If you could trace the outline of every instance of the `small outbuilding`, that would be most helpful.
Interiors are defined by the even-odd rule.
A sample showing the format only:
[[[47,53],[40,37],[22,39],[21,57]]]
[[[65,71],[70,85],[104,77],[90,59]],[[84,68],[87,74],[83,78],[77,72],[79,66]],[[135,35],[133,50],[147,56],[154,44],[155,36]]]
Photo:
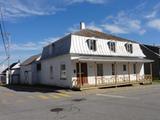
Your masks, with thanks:
[[[28,84],[30,85],[37,84],[39,83],[38,78],[39,74],[39,70],[40,68],[38,67],[41,67],[39,61],[41,57],[41,54],[37,54],[39,55],[35,55],[30,57],[20,64],[20,83],[23,84]]]

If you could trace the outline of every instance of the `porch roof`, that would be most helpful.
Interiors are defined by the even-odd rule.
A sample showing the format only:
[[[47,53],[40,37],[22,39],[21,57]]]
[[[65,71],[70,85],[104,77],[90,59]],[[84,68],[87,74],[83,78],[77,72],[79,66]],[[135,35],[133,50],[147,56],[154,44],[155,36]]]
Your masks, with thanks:
[[[138,62],[144,63],[155,62],[152,60],[143,58],[135,57],[115,57],[111,56],[113,57],[109,56],[111,57],[104,56],[106,57],[94,56],[78,56],[76,57],[72,57],[71,59],[76,61],[80,61],[84,62],[82,61],[87,62],[87,61],[94,62],[135,62],[133,63]]]

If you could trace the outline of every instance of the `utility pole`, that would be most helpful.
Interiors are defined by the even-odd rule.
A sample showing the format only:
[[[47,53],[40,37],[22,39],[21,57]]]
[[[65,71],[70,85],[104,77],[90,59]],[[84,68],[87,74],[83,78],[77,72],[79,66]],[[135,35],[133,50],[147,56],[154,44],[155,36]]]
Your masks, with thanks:
[[[6,83],[7,85],[11,83],[11,78],[12,80],[11,76],[11,72],[10,63],[10,56],[11,58],[10,53],[10,48],[11,38],[10,40],[11,36],[10,38],[10,33],[5,33],[8,39],[8,43],[7,47],[8,55],[7,53],[8,57],[8,69]]]
[[[5,25],[4,26],[3,12],[1,6],[0,9],[0,34],[1,34],[4,47],[7,59],[8,59],[8,67],[6,80],[6,84],[9,84],[11,79],[10,78],[10,71],[11,73],[10,68],[10,34],[6,32]]]

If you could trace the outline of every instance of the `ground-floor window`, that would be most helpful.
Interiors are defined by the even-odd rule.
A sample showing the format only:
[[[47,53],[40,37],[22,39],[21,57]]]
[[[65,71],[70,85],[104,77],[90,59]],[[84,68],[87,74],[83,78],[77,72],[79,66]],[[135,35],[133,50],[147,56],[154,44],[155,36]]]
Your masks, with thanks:
[[[136,64],[133,64],[133,73],[136,74]]]
[[[97,76],[103,76],[103,64],[97,64]]]
[[[60,79],[62,80],[66,80],[67,76],[66,75],[66,65],[65,64],[61,64],[60,69]]]
[[[50,66],[50,78],[53,79],[53,66]]]
[[[125,63],[123,66],[123,71],[126,71],[127,69]]]
[[[112,64],[112,75],[115,75],[115,64]]]

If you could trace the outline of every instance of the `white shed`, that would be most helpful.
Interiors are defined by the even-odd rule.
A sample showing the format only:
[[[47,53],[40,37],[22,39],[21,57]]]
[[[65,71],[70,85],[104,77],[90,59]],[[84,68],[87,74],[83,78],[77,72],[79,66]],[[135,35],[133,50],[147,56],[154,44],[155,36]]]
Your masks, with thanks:
[[[37,66],[39,65],[39,61],[41,56],[40,54],[36,55],[35,55],[28,58],[28,59],[21,63],[20,68],[20,83],[23,84],[28,84],[32,85],[34,84],[38,84],[38,78],[37,80],[39,73],[38,74],[39,69],[38,71]]]

